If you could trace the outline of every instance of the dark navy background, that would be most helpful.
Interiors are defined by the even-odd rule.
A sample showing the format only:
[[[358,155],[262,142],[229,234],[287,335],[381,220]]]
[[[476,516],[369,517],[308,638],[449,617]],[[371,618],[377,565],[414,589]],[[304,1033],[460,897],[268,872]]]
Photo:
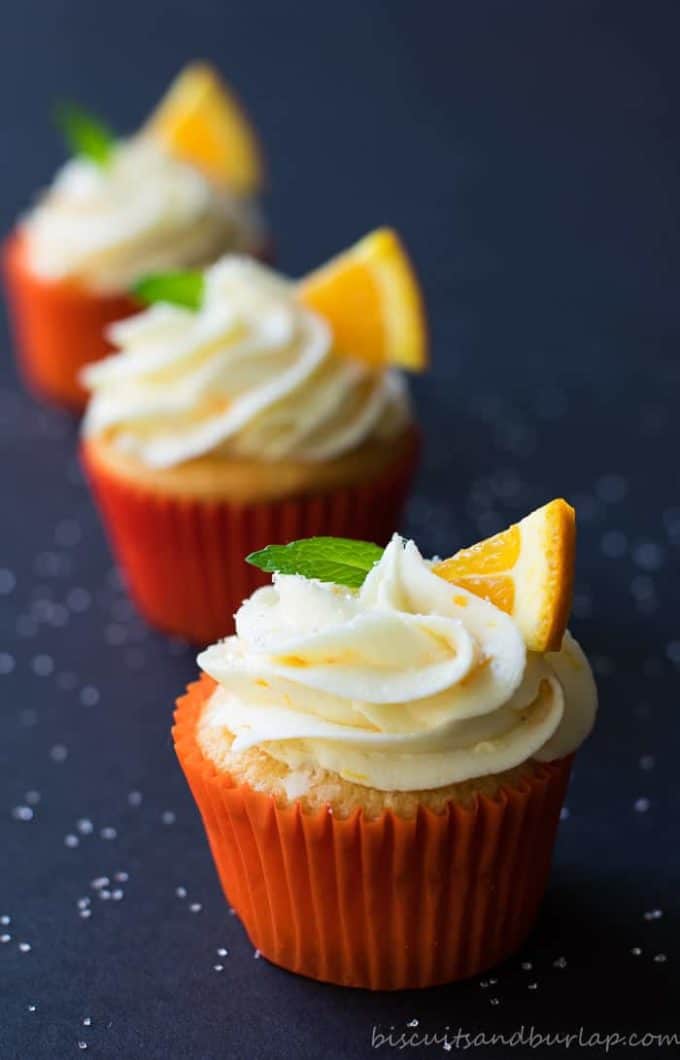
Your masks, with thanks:
[[[146,630],[122,591],[75,460],[76,424],[19,392],[4,331],[0,367],[1,540],[0,552],[0,918],[0,982],[0,1058],[44,1060],[87,1053],[105,1058],[353,1058],[393,1054],[387,1045],[371,1050],[371,1029],[426,1032],[507,1032],[532,1025],[544,1032],[679,1032],[680,943],[679,738],[680,443],[678,5],[671,2],[408,2],[368,0],[273,2],[11,0],[3,6],[0,45],[0,225],[5,231],[64,156],[48,117],[55,97],[71,97],[98,111],[122,131],[135,129],[183,61],[199,55],[216,60],[245,100],[267,148],[271,178],[269,208],[282,269],[298,275],[381,222],[398,226],[413,252],[427,292],[433,335],[433,370],[413,386],[428,436],[425,463],[405,527],[427,552],[449,553],[562,493],[579,509],[580,546],[573,628],[595,661],[602,701],[598,729],[578,757],[541,922],[521,953],[483,980],[393,997],[345,991],[293,977],[259,960],[221,897],[196,813],[170,747],[172,701],[195,672],[192,650]],[[564,1049],[472,1049],[478,1056],[560,1056]],[[657,1046],[617,1051],[630,1057],[679,1055]],[[405,1049],[405,1055],[438,1055],[434,1047]],[[577,1056],[603,1056],[603,1050],[571,1047]]]

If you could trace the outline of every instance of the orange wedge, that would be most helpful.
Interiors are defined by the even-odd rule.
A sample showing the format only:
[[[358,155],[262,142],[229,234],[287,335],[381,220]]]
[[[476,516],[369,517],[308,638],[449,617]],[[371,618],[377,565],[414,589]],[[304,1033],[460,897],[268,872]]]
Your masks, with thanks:
[[[412,264],[397,234],[390,228],[380,228],[369,234],[349,249],[303,279],[298,286],[298,297],[305,305],[325,318],[332,328],[335,347],[340,354],[358,359],[376,368],[392,365],[412,371],[422,371],[427,365],[427,332],[421,291]]]
[[[240,194],[254,193],[261,187],[263,171],[262,160],[256,136],[241,107],[213,67],[205,63],[192,63],[180,72],[145,126],[145,133],[164,145],[171,153],[200,169],[218,185],[228,187]]]
[[[486,599],[514,618],[530,650],[541,652],[559,650],[571,607],[575,545],[575,512],[564,499],[555,499],[502,532],[458,553],[433,568],[438,575]]]

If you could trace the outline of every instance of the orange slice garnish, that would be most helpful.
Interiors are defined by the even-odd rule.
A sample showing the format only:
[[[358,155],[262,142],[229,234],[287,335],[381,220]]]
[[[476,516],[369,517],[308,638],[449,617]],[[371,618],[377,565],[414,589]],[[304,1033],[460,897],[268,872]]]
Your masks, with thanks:
[[[575,546],[575,512],[564,499],[555,499],[502,532],[459,552],[434,567],[435,574],[487,600],[514,618],[530,650],[541,652],[559,650],[571,607]]]
[[[154,138],[173,154],[203,171],[217,185],[229,187],[238,194],[252,194],[262,186],[263,164],[256,135],[242,108],[213,67],[205,63],[193,63],[183,69],[172,84],[145,126],[144,133]]]
[[[335,348],[342,355],[358,359],[376,368],[391,365],[418,372],[427,366],[427,332],[421,290],[409,257],[397,234],[390,228],[380,228],[369,234],[349,249],[303,279],[298,286],[298,297],[308,307],[326,319],[332,329]]]

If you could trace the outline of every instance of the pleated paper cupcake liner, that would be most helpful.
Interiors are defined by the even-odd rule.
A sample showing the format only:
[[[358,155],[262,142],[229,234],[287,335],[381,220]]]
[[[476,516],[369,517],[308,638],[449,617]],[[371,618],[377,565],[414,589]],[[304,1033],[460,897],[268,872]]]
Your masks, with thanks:
[[[15,340],[15,347],[20,369],[29,389],[59,405],[78,411],[84,408],[87,396],[78,379],[79,371],[88,363],[100,359],[112,350],[104,335],[105,326],[140,310],[140,306],[126,295],[98,295],[67,281],[47,281],[34,274],[27,266],[24,239],[16,232],[6,241],[3,251],[4,278]]]
[[[86,445],[82,451],[84,463],[115,553],[138,609],[153,626],[200,644],[212,642],[233,632],[233,615],[247,596],[271,578],[244,561],[248,553],[268,545],[316,535],[346,536],[385,543],[397,528],[417,462],[419,442],[414,432],[413,443],[382,475],[356,485],[277,501],[249,504],[166,496],[122,479],[88,456]]]
[[[520,946],[533,925],[548,878],[557,825],[571,767],[571,758],[538,767],[534,776],[491,797],[479,795],[468,807],[451,802],[441,815],[421,807],[414,819],[404,819],[388,810],[376,819],[367,819],[361,810],[342,820],[327,809],[307,814],[297,802],[281,809],[273,797],[234,780],[204,756],[196,740],[196,723],[215,682],[204,676],[178,701],[173,732],[176,752],[202,816],[215,864],[228,902],[236,910],[254,947],[274,963],[299,974],[336,984],[380,990],[419,988],[473,976],[505,959]]]

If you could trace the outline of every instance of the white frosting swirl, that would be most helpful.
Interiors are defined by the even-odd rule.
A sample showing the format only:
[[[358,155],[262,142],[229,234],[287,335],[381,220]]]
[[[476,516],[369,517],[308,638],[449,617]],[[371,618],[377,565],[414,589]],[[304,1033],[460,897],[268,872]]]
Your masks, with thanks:
[[[423,790],[500,772],[533,758],[544,761],[561,758],[575,750],[591,729],[598,699],[590,667],[577,642],[567,633],[560,652],[543,655],[528,652],[513,619],[489,603],[437,576],[412,543],[395,537],[358,592],[296,576],[275,576],[273,585],[256,591],[236,614],[236,634],[202,652],[198,664],[219,683],[201,724],[226,728],[233,736],[234,752],[258,745],[293,769],[324,767],[354,782],[382,790]]]
[[[393,371],[376,372],[334,353],[328,324],[296,301],[293,284],[256,262],[234,256],[223,259],[206,272],[203,304],[197,312],[161,303],[110,328],[109,335],[121,352],[88,367],[83,374],[84,384],[94,392],[83,424],[86,435],[112,431],[116,446],[153,467],[167,467],[212,452],[275,460],[289,457],[316,462],[339,456],[370,438],[389,438],[403,430],[410,416],[403,376]]]
[[[30,265],[37,274],[49,280],[74,279],[101,293],[125,291],[145,273],[207,265],[226,251],[246,252],[258,248],[262,241],[262,225],[253,203],[213,186],[199,170],[171,156],[149,138],[141,136],[117,143],[112,157],[103,167],[83,158],[70,159],[61,169],[47,192],[24,221]]]

